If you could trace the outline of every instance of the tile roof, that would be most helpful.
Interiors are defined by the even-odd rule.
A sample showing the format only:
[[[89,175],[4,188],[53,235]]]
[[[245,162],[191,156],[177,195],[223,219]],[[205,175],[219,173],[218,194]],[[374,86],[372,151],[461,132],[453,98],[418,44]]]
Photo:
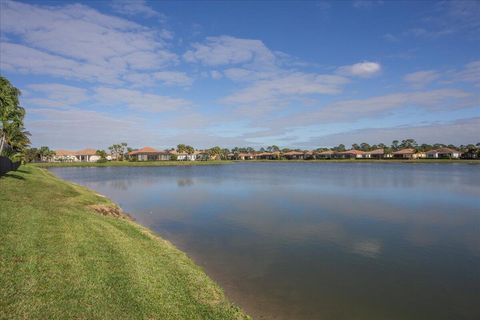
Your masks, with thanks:
[[[404,148],[406,149],[402,149],[392,153],[395,155],[410,154],[415,154],[416,152],[416,150],[412,148]]]
[[[87,148],[88,149],[83,149],[76,152],[75,151],[75,155],[82,156],[88,155],[86,156],[95,155],[96,155],[96,151],[95,149],[91,149]]]
[[[380,149],[382,148],[378,149],[377,149],[367,152],[367,154],[374,155],[383,155],[384,153],[384,149]]]
[[[55,155],[58,156],[75,156],[76,152],[74,151],[59,149],[61,150],[55,150]]]
[[[145,154],[160,153],[162,152],[151,147],[144,147],[140,149],[130,152],[129,151],[129,155]]]

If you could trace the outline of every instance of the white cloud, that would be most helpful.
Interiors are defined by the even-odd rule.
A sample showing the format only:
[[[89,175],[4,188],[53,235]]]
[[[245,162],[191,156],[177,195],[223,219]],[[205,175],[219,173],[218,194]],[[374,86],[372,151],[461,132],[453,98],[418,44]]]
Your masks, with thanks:
[[[260,66],[270,66],[274,64],[275,56],[260,40],[243,39],[227,36],[221,36],[217,37],[207,37],[205,43],[196,43],[192,44],[193,49],[186,52],[183,56],[187,62],[198,62],[210,66],[214,66],[251,63]]]
[[[181,72],[173,71],[158,71],[160,72],[147,73],[129,73],[123,77],[123,80],[130,82],[133,87],[149,87],[156,86],[159,82],[166,86],[173,86],[188,87],[193,83],[193,79],[185,73]]]
[[[212,78],[217,80],[222,78],[223,76],[223,75],[220,71],[214,70],[213,69],[210,73],[210,75]]]
[[[441,1],[436,3],[428,13],[428,15],[419,19],[420,24],[406,31],[403,35],[412,35],[416,37],[431,39],[437,39],[441,37],[455,35],[453,34],[462,33],[462,35],[478,41],[480,32],[480,1],[459,0],[457,1]]]
[[[9,55],[1,62],[10,70],[20,69],[39,74],[74,77],[90,81],[94,80],[106,83],[113,83],[118,82],[121,76],[133,70],[160,69],[177,62],[177,56],[166,48],[165,42],[161,37],[158,32],[127,20],[102,14],[95,10],[86,6],[77,4],[61,6],[47,7],[9,1],[3,1],[0,20],[2,35],[13,35],[20,38],[23,44],[2,43],[2,55]],[[14,57],[21,54],[22,59]]]
[[[156,11],[149,6],[147,4],[145,0],[113,0],[112,7],[116,12],[127,15],[141,15],[147,17],[161,17],[161,15]]]
[[[183,72],[162,71],[153,73],[153,74],[154,79],[161,81],[166,85],[188,86],[192,84],[193,80],[193,79],[184,73]]]
[[[425,70],[423,71],[419,71],[412,73],[407,74],[404,78],[404,80],[414,87],[417,88],[421,88],[440,78],[440,74],[437,72],[433,70]]]
[[[147,93],[140,91],[128,89],[119,89],[113,88],[102,87],[95,89],[96,94],[95,99],[102,103],[110,105],[128,106],[130,109],[149,112],[160,112],[176,110],[176,109],[190,105],[190,102],[184,99],[175,98]]]
[[[98,112],[75,108],[70,108],[65,110],[53,109],[31,109],[27,114],[26,125],[32,133],[32,142],[34,146],[47,145],[53,148],[73,149],[90,148],[105,148],[114,143],[125,141],[131,143],[150,142],[155,137],[153,133],[145,130],[138,119],[136,120],[120,118],[114,118],[107,114]],[[132,132],[137,133],[132,136]]]
[[[456,89],[440,89],[422,92],[397,93],[363,99],[349,100],[336,102],[325,106],[313,112],[303,113],[298,113],[282,120],[279,120],[271,125],[282,127],[296,127],[319,123],[330,123],[353,122],[367,118],[381,118],[391,113],[396,110],[412,107],[421,108],[426,110],[439,111],[455,108],[464,108],[478,105],[478,98],[464,91]]]
[[[369,0],[355,0],[357,1],[353,1],[353,7],[358,8],[371,8],[375,6],[382,5],[383,5],[384,2],[381,0],[375,0],[377,1]]]
[[[327,146],[337,145],[342,143],[347,145],[361,141],[367,141],[370,143],[389,143],[394,140],[408,138],[412,138],[421,143],[428,143],[432,144],[437,143],[453,144],[458,145],[472,143],[478,143],[480,131],[480,117],[459,120],[443,123],[436,123],[424,125],[395,127],[391,128],[370,128],[313,138],[306,142],[308,145]]]
[[[377,74],[381,71],[381,65],[376,62],[369,62],[365,61],[365,62],[356,63],[356,64],[339,67],[337,70],[337,73],[342,75],[351,76],[363,77],[368,78],[366,77],[371,77]]]
[[[62,84],[52,83],[45,83],[41,84],[33,84],[28,86],[28,88],[36,93],[35,98],[27,98],[27,103],[45,107],[67,107],[75,105],[88,100],[87,90],[85,89]],[[44,97],[38,97],[39,94]]]
[[[471,83],[477,87],[480,87],[480,60],[478,60],[467,64],[463,69],[457,72],[454,72],[451,76],[454,82],[455,81],[467,82]]]
[[[109,83],[119,83],[118,76],[118,72],[112,68],[105,66],[83,63],[56,55],[47,53],[22,45],[5,42],[0,42],[0,50],[2,58],[0,61],[0,69],[26,74],[38,74],[36,75],[46,74],[62,78],[84,80],[92,82],[97,81]]]
[[[287,100],[306,95],[319,94],[335,94],[340,92],[343,85],[348,82],[348,79],[335,75],[327,75],[296,72],[286,74],[278,75],[274,78],[266,80],[262,80],[255,82],[250,86],[222,99],[223,102],[229,104],[238,104],[242,105],[249,104],[262,104],[269,105],[279,103],[280,100]]]

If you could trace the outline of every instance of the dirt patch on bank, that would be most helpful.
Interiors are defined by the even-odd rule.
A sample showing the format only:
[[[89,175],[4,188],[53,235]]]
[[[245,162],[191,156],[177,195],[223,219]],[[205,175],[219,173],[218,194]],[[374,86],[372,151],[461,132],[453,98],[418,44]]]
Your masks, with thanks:
[[[88,207],[100,214],[105,216],[109,216],[117,218],[122,218],[132,220],[134,219],[127,213],[123,211],[120,207],[116,206],[108,205],[97,204],[95,205],[89,205]]]

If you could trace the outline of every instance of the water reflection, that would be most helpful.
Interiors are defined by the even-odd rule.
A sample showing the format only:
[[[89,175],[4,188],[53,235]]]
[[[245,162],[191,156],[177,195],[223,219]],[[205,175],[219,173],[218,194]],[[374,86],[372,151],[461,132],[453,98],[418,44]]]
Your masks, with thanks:
[[[477,303],[480,290],[480,168],[475,166],[376,164],[270,164],[241,164],[220,166],[140,168],[55,168],[54,172],[63,177],[88,186],[112,198],[141,223],[155,230],[191,255],[214,278],[221,284],[232,299],[258,318],[279,319],[480,319],[480,308]]]

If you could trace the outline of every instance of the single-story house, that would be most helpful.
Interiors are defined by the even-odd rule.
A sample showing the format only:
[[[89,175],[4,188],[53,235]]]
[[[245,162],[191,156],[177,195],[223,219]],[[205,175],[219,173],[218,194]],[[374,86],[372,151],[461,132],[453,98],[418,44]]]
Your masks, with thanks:
[[[426,157],[429,158],[460,158],[461,154],[459,151],[449,148],[439,148],[441,149],[431,150],[427,152],[426,153]]]
[[[364,158],[365,152],[359,150],[351,149],[353,150],[348,150],[343,152],[339,152],[340,158],[353,159],[355,159]]]
[[[288,152],[282,153],[282,157],[283,157],[289,160],[303,160],[305,157],[305,152],[297,151],[290,151]]]
[[[235,158],[238,160],[251,160],[255,159],[255,155],[251,153],[240,153],[236,154]]]
[[[170,153],[172,155],[176,156],[177,160],[180,161],[195,161],[197,157],[198,153],[199,152],[195,152],[192,154],[190,154],[186,152],[179,152],[175,150],[171,150]]]
[[[78,161],[77,156],[76,158],[76,153],[75,151],[65,150],[55,150],[55,154],[50,160],[50,161],[57,162],[74,162]]]
[[[84,149],[76,152],[75,151],[75,155],[78,160],[78,161],[85,162],[95,162],[101,159],[101,157],[100,156],[96,154],[96,150],[94,149]]]
[[[369,151],[365,153],[364,157],[366,158],[381,159],[385,157],[384,149],[374,149],[376,150]]]
[[[195,156],[196,154],[195,160],[199,161],[216,160],[220,160],[220,155],[211,156],[208,152],[203,150],[198,150],[200,151],[195,151]]]
[[[315,159],[316,155],[314,151],[307,151],[306,153],[305,151],[304,158],[304,159],[309,160]]]
[[[280,153],[278,152],[263,152],[255,154],[254,158],[261,160],[274,160],[279,158],[280,157]]]
[[[160,151],[155,149],[151,147],[143,147],[141,149],[129,152],[129,157],[138,161],[161,161],[170,160],[170,153],[167,151]]]
[[[426,154],[422,152],[417,152],[415,149],[411,148],[406,148],[404,149],[403,149],[393,152],[393,158],[402,159],[414,159],[425,158],[426,156]]]
[[[335,151],[328,150],[324,151],[316,153],[316,158],[319,159],[329,159],[334,158],[336,157],[338,153]]]

